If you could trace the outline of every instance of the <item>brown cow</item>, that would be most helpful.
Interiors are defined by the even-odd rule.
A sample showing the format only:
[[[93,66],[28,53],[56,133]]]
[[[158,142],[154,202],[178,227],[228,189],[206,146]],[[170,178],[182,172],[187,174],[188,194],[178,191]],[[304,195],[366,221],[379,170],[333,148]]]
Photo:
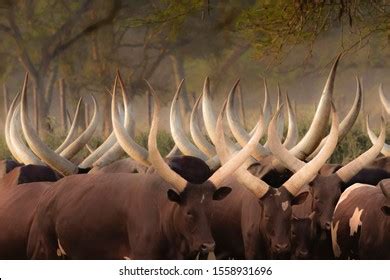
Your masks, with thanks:
[[[308,215],[314,211],[315,213],[314,218],[318,227],[317,231],[319,235],[319,241],[317,242],[315,252],[313,253],[315,258],[323,258],[328,259],[332,257],[332,253],[330,241],[330,227],[333,213],[337,202],[342,192],[348,185],[351,179],[366,165],[373,161],[380,152],[383,146],[385,138],[385,122],[382,120],[381,134],[377,142],[370,149],[348,164],[337,170],[334,174],[326,175],[318,175],[312,177],[309,184],[310,195],[303,205],[294,208],[294,212],[300,212],[300,215]],[[291,170],[301,170],[307,164],[295,158],[288,150],[283,147],[277,134],[276,125],[277,116],[280,112],[280,110],[275,115],[270,124],[268,132],[269,146],[274,155]]]
[[[25,165],[26,166],[17,167],[0,179],[0,259],[26,259],[26,248],[29,230],[38,200],[43,191],[53,182],[58,179],[57,174],[51,169],[45,166]],[[30,183],[32,182],[40,182],[38,183]]]
[[[222,187],[221,183],[235,171],[249,156],[261,136],[261,129],[257,130],[250,142],[225,165],[218,170],[204,184],[191,184],[171,170],[158,152],[156,140],[159,106],[155,96],[155,106],[148,144],[149,148],[149,159],[158,174],[91,174],[66,177],[46,191],[40,202],[31,228],[28,246],[28,255],[32,258],[57,258],[57,252],[66,254],[69,258],[98,259],[114,258],[149,259],[194,258],[198,251],[206,253],[214,249],[214,241],[210,233],[208,209],[212,201],[220,200],[226,197],[232,190],[228,187]]]
[[[335,210],[332,222],[332,239],[333,251],[336,258],[347,259],[390,259],[390,180],[383,180],[376,186],[360,184],[355,184],[348,188],[341,196]]]
[[[214,217],[211,222],[214,237],[217,245],[216,254],[218,258],[225,258],[229,257],[250,259],[259,258],[288,258],[291,248],[290,237],[292,205],[301,204],[309,192],[299,193],[300,189],[315,175],[333,151],[337,144],[338,124],[337,115],[333,109],[332,128],[328,140],[322,151],[302,170],[293,175],[288,181],[278,188],[273,188],[243,168],[236,172],[237,180],[229,184],[233,193],[222,202],[215,202],[212,211]],[[223,111],[221,111],[217,123],[217,135],[218,142],[217,151],[220,158],[223,162],[230,156],[226,151],[222,122]]]

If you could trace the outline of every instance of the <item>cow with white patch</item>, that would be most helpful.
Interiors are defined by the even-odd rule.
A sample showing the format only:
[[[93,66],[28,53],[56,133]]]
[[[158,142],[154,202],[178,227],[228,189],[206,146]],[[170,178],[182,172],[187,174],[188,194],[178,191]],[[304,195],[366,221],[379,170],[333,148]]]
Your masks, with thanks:
[[[390,178],[382,181],[376,186],[360,184],[355,184],[347,189],[341,196],[334,213],[331,230],[333,251],[336,258],[345,259],[390,259]]]
[[[252,259],[281,259],[290,258],[291,245],[290,238],[292,206],[303,203],[307,196],[308,192],[300,192],[301,188],[316,174],[332,153],[337,144],[338,126],[338,117],[333,108],[332,115],[332,127],[326,143],[320,153],[299,172],[295,173],[288,181],[278,188],[274,188],[250,173],[244,166],[236,172],[236,180],[229,184],[233,193],[222,202],[213,202],[211,226],[216,245],[215,253],[218,258],[226,258],[230,257]],[[218,154],[223,164],[229,159],[230,155],[224,134],[222,119],[224,111],[223,109],[218,117],[216,129],[218,141],[216,146]]]

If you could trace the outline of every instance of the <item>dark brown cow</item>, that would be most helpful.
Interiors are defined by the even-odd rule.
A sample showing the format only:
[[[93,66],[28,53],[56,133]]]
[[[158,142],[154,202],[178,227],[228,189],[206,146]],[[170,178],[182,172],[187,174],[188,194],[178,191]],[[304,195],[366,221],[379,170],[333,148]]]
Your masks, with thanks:
[[[288,181],[278,188],[273,188],[243,168],[237,173],[237,180],[229,184],[233,193],[222,202],[213,202],[213,218],[211,222],[213,233],[217,245],[215,253],[218,258],[226,258],[230,257],[251,259],[278,258],[289,258],[291,248],[290,237],[292,205],[302,204],[309,192],[299,193],[300,189],[315,175],[333,151],[337,144],[338,124],[337,114],[333,110],[332,117],[332,127],[330,135],[323,150],[302,170],[293,175]],[[216,128],[218,141],[217,152],[223,163],[229,156],[224,143],[225,139],[222,126],[222,118],[224,111],[219,114]]]
[[[293,210],[297,217],[301,216],[305,217],[314,211],[315,213],[314,218],[318,227],[316,232],[320,235],[315,247],[313,254],[313,258],[323,258],[328,259],[333,257],[330,240],[330,229],[333,213],[338,200],[343,190],[349,186],[350,182],[357,173],[362,171],[363,167],[373,161],[380,152],[383,146],[385,138],[385,122],[382,120],[381,134],[376,144],[371,147],[370,149],[348,164],[340,168],[336,166],[332,167],[336,172],[329,175],[321,175],[313,176],[309,184],[309,188],[310,194],[303,205],[293,208]],[[307,164],[295,158],[288,150],[283,147],[277,134],[276,122],[280,110],[275,115],[270,124],[268,132],[269,146],[274,155],[291,170],[300,170]]]
[[[332,239],[333,251],[336,258],[347,259],[390,259],[390,180],[383,180],[376,186],[360,184],[355,184],[347,189],[341,196],[334,213],[332,224]]]
[[[26,166],[17,167],[0,179],[0,259],[26,259],[26,248],[29,230],[39,197],[42,193],[50,184],[49,182],[57,181],[58,175],[51,169],[45,166],[25,165]],[[38,183],[29,183],[31,182],[40,182]]]
[[[149,148],[149,159],[158,174],[91,174],[66,177],[46,191],[40,202],[31,228],[28,246],[28,255],[32,258],[58,258],[57,249],[71,258],[96,259],[116,258],[149,259],[193,258],[199,252],[206,253],[214,249],[214,241],[210,231],[208,210],[212,201],[222,200],[231,192],[230,188],[221,186],[222,182],[244,163],[261,137],[261,130],[257,129],[251,141],[224,166],[217,171],[203,184],[191,184],[171,170],[158,152],[156,140],[159,110],[159,106],[155,96],[155,106],[148,144]]]
[[[310,259],[312,255],[311,252],[313,251],[315,244],[318,240],[318,237],[316,231],[316,227],[314,219],[314,211],[309,216],[299,217],[293,215],[291,223],[291,236],[292,252],[291,259]]]

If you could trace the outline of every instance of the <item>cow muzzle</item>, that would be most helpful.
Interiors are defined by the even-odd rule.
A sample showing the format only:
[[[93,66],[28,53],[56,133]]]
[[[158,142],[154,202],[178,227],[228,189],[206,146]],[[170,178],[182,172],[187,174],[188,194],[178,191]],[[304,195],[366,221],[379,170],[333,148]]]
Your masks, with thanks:
[[[203,254],[208,253],[214,251],[215,247],[215,242],[210,242],[212,243],[204,243],[200,246],[199,251]]]

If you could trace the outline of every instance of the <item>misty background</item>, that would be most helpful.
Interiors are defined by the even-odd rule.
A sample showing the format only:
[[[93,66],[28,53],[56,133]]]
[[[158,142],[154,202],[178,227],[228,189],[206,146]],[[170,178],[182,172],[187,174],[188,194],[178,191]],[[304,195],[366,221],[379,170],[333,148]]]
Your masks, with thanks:
[[[342,118],[349,109],[355,96],[356,87],[355,76],[360,77],[364,88],[364,113],[377,116],[381,110],[378,94],[378,85],[383,82],[385,95],[390,97],[389,64],[389,39],[390,9],[388,1],[360,0],[267,1],[163,0],[148,1],[128,0],[85,0],[81,1],[45,0],[8,1],[2,0],[0,4],[0,53],[1,115],[4,123],[7,109],[12,99],[21,88],[26,71],[30,74],[29,92],[30,116],[34,120],[41,135],[50,132],[64,133],[69,124],[60,109],[60,86],[62,82],[65,96],[66,111],[73,115],[78,98],[84,96],[88,106],[84,113],[87,119],[92,116],[90,94],[98,98],[100,115],[102,122],[100,129],[102,135],[106,137],[111,130],[110,109],[110,95],[117,68],[124,79],[128,94],[133,101],[138,131],[148,131],[148,93],[143,79],[150,81],[165,105],[163,128],[169,130],[168,109],[180,79],[185,79],[181,104],[183,112],[191,110],[195,98],[201,94],[204,79],[209,76],[211,80],[211,91],[217,110],[236,79],[241,79],[241,90],[248,126],[254,123],[254,117],[262,106],[264,95],[263,77],[267,79],[273,104],[276,104],[277,82],[296,104],[299,118],[313,112],[322,90],[332,62],[340,52],[345,52],[338,69],[334,94],[337,108]],[[377,125],[372,120],[372,126],[377,129]]]

